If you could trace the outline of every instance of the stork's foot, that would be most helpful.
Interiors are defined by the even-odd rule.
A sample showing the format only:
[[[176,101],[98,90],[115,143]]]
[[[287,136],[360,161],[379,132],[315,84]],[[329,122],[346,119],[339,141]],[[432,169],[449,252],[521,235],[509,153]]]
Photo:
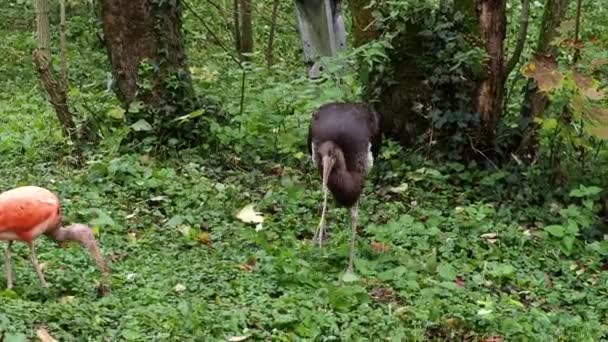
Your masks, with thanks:
[[[314,243],[318,243],[321,248],[322,244],[327,241],[329,237],[328,232],[327,226],[325,224],[321,224],[317,229],[313,237],[313,241]]]

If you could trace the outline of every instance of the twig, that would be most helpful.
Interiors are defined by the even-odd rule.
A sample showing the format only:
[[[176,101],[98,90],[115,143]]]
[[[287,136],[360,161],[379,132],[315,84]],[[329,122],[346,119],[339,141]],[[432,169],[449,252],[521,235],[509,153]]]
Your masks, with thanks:
[[[186,1],[182,1],[187,10],[191,12],[201,23],[220,47],[229,55],[234,62],[238,65],[242,72],[241,91],[240,108],[239,112],[242,114],[244,112],[245,84],[246,74],[246,70],[240,60],[226,48],[219,38],[210,28],[205,22],[191,7]]]
[[[498,170],[499,169],[496,164],[495,164],[480,150],[476,148],[471,140],[470,141],[470,145],[474,152],[475,152],[479,154],[485,158],[494,168]]]
[[[201,23],[206,30],[216,42],[218,46],[223,49],[240,68],[243,69],[243,67],[239,59],[233,54],[228,50],[219,38],[211,29],[206,23],[192,8],[186,1],[182,1],[182,2],[186,9],[192,13]]]

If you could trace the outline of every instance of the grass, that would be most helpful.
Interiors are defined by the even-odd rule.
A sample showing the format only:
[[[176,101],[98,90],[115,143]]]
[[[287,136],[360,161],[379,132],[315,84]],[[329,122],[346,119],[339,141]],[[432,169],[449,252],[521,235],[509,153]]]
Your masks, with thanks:
[[[591,225],[594,211],[585,204],[595,199],[593,191],[579,185],[601,185],[593,173],[555,187],[543,168],[488,170],[453,163],[437,164],[397,150],[389,144],[367,184],[360,211],[361,225],[356,266],[360,281],[342,284],[339,280],[348,260],[348,210],[329,207],[330,242],[321,250],[309,243],[320,214],[321,193],[318,176],[304,158],[280,162],[267,158],[252,163],[195,149],[182,151],[160,161],[147,154],[109,152],[104,145],[88,153],[88,162],[80,168],[69,163],[53,112],[43,97],[30,66],[31,33],[4,29],[1,38],[11,42],[0,47],[4,62],[0,68],[10,76],[0,82],[0,191],[28,183],[49,187],[61,196],[67,222],[86,222],[97,228],[100,244],[111,265],[111,296],[99,298],[94,290],[101,277],[87,253],[77,246],[58,247],[43,238],[38,243],[38,254],[51,287],[47,293],[40,287],[24,245],[15,245],[15,291],[4,290],[5,274],[0,271],[0,341],[21,341],[34,338],[37,327],[45,326],[53,337],[60,341],[239,340],[379,340],[402,341],[445,340],[571,341],[595,341],[608,338],[608,275],[606,271],[607,242],[585,241],[580,233],[568,241],[570,227],[583,234]],[[235,218],[235,213],[252,202],[266,218],[261,231]],[[103,70],[93,69],[90,77],[103,85]],[[255,160],[256,152],[242,146],[244,159]],[[251,109],[256,99],[247,99],[251,111],[263,112],[262,103]],[[102,102],[101,111],[114,105]],[[302,132],[286,132],[294,137]],[[267,152],[272,146],[258,147]],[[237,99],[230,106],[237,108]]]

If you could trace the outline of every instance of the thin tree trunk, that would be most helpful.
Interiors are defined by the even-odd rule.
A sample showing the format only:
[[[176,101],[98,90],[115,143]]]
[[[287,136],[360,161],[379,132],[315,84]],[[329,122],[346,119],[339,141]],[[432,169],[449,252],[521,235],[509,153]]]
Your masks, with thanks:
[[[547,96],[540,91],[532,79],[527,84],[521,112],[522,120],[522,137],[518,151],[520,156],[530,160],[535,158],[538,152],[537,124],[534,122],[534,118],[541,116],[548,105],[549,101]],[[535,54],[550,59],[555,60],[557,52],[556,47],[549,45],[557,35],[557,29],[565,17],[568,5],[568,0],[547,0],[544,7],[544,11]]]
[[[240,0],[241,18],[241,53],[243,60],[248,60],[251,58],[246,55],[253,53],[254,46],[253,31],[253,27],[252,4],[253,0]]]
[[[506,66],[505,75],[505,80],[518,63],[524,48],[527,36],[528,29],[529,17],[530,0],[522,0],[522,10],[520,16],[519,28],[518,35],[515,48],[513,54],[509,60]]]
[[[66,29],[65,0],[60,0],[60,50],[61,72],[61,78],[62,88],[64,92],[67,92],[68,86],[69,88],[68,82],[67,59],[67,45],[65,33]]]
[[[37,46],[33,53],[33,58],[35,63],[43,85],[49,95],[51,103],[61,124],[62,132],[65,137],[73,141],[77,141],[76,132],[76,126],[73,119],[73,114],[71,113],[67,104],[67,97],[65,89],[55,77],[51,62],[50,41],[49,7],[48,0],[36,0]]]
[[[505,75],[504,52],[504,42],[506,31],[506,0],[481,0],[479,4],[479,22],[480,34],[483,40],[484,48],[489,57],[485,78],[478,85],[475,107],[480,116],[481,124],[481,128],[482,144],[487,146],[491,145],[495,136],[497,124],[502,114],[502,108],[504,92]]]
[[[268,38],[267,53],[266,55],[267,59],[267,66],[269,70],[272,67],[273,63],[273,46],[275,33],[276,29],[278,12],[280,0],[274,0],[273,5],[270,27],[269,40]]]
[[[241,47],[242,43],[240,24],[240,15],[239,0],[234,0],[233,3],[233,11],[234,31],[235,47],[236,51],[239,55],[240,57],[241,51]]]

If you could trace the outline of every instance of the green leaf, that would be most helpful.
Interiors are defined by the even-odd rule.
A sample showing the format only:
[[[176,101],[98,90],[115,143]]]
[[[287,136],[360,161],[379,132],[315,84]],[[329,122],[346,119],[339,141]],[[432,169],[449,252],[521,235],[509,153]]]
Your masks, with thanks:
[[[134,131],[152,131],[153,128],[152,127],[146,120],[142,119],[139,120],[130,126]]]
[[[119,107],[115,107],[108,111],[108,115],[113,118],[115,119],[122,120],[124,117],[125,111],[124,109]]]
[[[181,224],[183,223],[183,217],[180,215],[174,215],[166,224],[167,226],[172,227],[176,227]]]
[[[27,336],[23,334],[19,333],[8,333],[4,335],[4,341],[7,342],[27,342]]]
[[[457,272],[453,266],[449,263],[441,263],[437,268],[438,273],[443,279],[448,280],[453,280],[457,277]]]
[[[130,103],[128,110],[129,113],[139,113],[140,111],[144,106],[143,102],[141,101],[135,101]],[[124,111],[123,112],[124,114]]]
[[[544,230],[550,234],[556,237],[563,237],[565,233],[565,229],[562,226],[558,225],[551,225],[544,227]]]
[[[90,222],[91,225],[96,226],[115,226],[115,222],[105,211],[101,210],[95,210],[97,214],[97,217]]]
[[[347,282],[355,282],[359,280],[359,278],[354,272],[350,272],[346,271],[342,276],[342,281]]]

